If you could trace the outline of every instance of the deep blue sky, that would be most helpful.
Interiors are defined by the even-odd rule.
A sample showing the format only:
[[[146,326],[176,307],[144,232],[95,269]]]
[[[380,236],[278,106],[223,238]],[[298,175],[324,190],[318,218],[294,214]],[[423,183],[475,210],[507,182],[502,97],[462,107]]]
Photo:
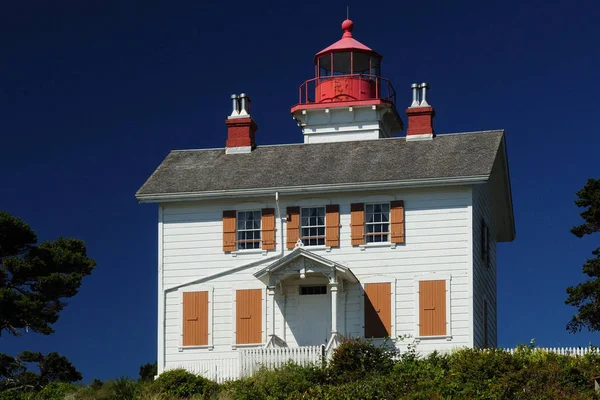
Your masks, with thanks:
[[[312,55],[340,38],[346,3],[356,24],[354,37],[383,54],[383,75],[392,80],[398,93],[400,114],[410,103],[410,83],[426,81],[432,85],[429,100],[436,109],[435,128],[440,133],[506,128],[517,233],[516,242],[499,245],[499,345],[511,347],[534,338],[542,346],[574,346],[600,343],[598,334],[568,334],[564,328],[574,310],[564,305],[566,287],[583,279],[581,268],[599,238],[577,239],[568,230],[580,221],[574,193],[591,177],[600,176],[598,112],[600,57],[597,44],[599,6],[592,1],[422,1],[348,2],[146,1],[45,2],[39,1],[2,2],[0,14],[0,208],[26,220],[44,241],[62,236],[82,238],[99,265],[55,323],[56,333],[48,337],[30,333],[19,339],[0,337],[0,351],[11,353],[26,349],[64,353],[89,379],[137,375],[139,365],[156,359],[157,211],[154,205],[138,205],[133,194],[171,149],[224,147],[230,93],[248,92],[253,98],[253,115],[258,124],[258,144],[302,142],[301,134],[288,111],[297,100],[298,86],[313,75]]]

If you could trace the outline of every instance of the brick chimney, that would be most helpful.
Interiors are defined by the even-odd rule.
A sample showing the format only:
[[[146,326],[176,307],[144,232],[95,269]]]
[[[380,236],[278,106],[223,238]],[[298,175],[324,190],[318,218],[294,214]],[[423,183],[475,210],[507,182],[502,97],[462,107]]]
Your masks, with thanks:
[[[227,118],[226,123],[228,130],[228,134],[226,142],[226,154],[245,153],[250,153],[256,147],[255,138],[255,133],[257,129],[257,125],[249,114],[250,110],[250,98],[244,93],[237,95],[235,94],[231,96],[233,109],[231,115]]]
[[[411,105],[406,111],[408,119],[407,126],[406,141],[415,140],[424,140],[431,139],[435,136],[433,126],[433,119],[435,115],[435,110],[428,103],[426,99],[429,86],[427,83],[418,84],[414,83],[411,87],[413,95],[413,100]]]

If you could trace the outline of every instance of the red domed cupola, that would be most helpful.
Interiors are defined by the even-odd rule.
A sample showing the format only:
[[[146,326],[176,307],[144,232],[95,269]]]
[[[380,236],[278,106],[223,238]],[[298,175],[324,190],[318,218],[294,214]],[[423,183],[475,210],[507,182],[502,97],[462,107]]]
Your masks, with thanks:
[[[308,117],[309,111],[325,110],[329,117],[329,125],[335,124],[330,113],[340,107],[353,111],[357,108],[369,107],[372,111],[380,111],[377,116],[370,116],[385,124],[376,137],[388,137],[402,130],[404,126],[395,108],[396,95],[390,81],[381,76],[381,64],[382,56],[353,37],[354,23],[347,18],[342,24],[343,35],[341,39],[316,54],[314,58],[315,70],[315,77],[304,82],[300,87],[299,103],[290,110],[302,128],[306,142],[323,141],[331,141],[331,135],[315,135],[319,133],[325,133],[323,125],[316,131],[310,127],[318,121]],[[355,140],[376,138],[371,130],[367,136],[362,135],[338,136],[342,131],[338,126],[336,140]],[[312,140],[308,139],[307,134],[311,134]],[[357,121],[355,114],[352,120]],[[343,121],[347,125],[351,121]]]

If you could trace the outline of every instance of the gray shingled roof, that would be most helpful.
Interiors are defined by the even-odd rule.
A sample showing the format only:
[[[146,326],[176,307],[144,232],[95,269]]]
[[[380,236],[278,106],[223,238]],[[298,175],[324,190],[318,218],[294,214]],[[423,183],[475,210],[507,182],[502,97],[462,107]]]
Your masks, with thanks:
[[[504,134],[502,130],[439,135],[432,140],[407,142],[404,137],[385,139],[345,142],[259,146],[249,154],[225,154],[225,149],[215,149],[172,151],[139,190],[135,196],[141,200],[168,195],[230,191],[256,189],[283,188],[304,186],[378,182],[389,182],[483,176],[490,176]]]

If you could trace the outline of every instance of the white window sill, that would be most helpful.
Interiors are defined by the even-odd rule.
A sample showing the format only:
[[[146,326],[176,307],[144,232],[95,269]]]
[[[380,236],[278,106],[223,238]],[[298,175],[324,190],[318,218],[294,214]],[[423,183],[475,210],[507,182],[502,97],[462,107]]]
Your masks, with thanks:
[[[436,336],[416,336],[415,339],[419,341],[424,340],[437,340],[444,339],[448,341],[452,340],[452,335],[440,335]]]
[[[193,349],[204,349],[209,350],[209,351],[214,349],[214,346],[212,345],[200,345],[198,346],[178,346],[178,351],[181,352],[188,349],[192,350]]]
[[[232,344],[231,348],[233,349],[242,348],[249,348],[262,347],[266,344],[262,343],[257,343],[255,344]]]
[[[395,249],[397,245],[396,243],[386,242],[372,242],[370,243],[360,244],[359,247],[362,250],[360,251],[364,251],[368,248],[376,248],[389,247],[393,249]]]
[[[263,257],[264,256],[268,254],[268,250],[256,249],[250,249],[246,250],[238,250],[230,252],[230,253],[232,256],[233,257],[237,257],[238,255],[247,254],[258,254],[262,253]]]

